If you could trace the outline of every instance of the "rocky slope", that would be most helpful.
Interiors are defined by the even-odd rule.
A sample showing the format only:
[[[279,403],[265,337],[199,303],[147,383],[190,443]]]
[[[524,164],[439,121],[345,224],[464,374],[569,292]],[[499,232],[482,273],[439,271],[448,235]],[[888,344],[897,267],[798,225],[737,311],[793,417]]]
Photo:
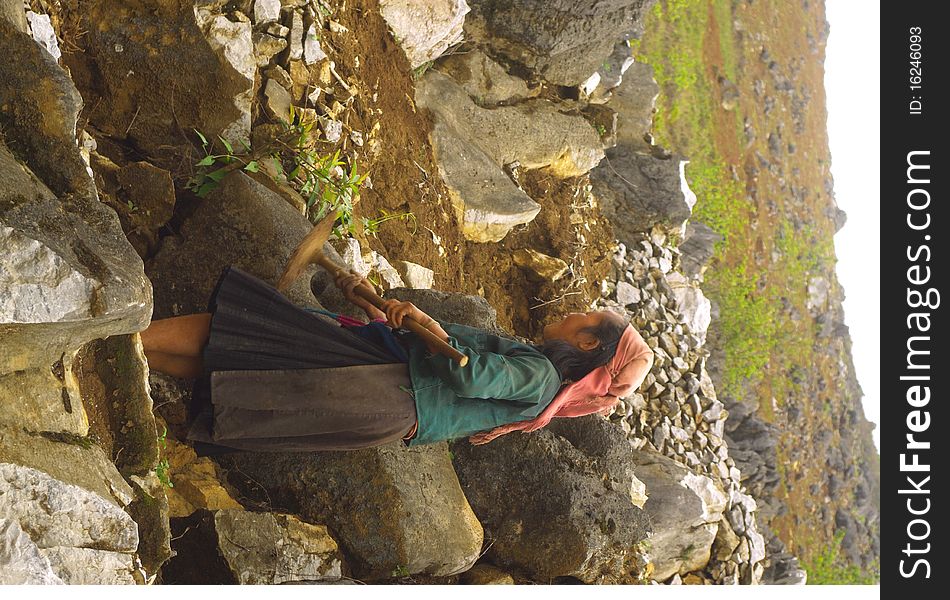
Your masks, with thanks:
[[[34,1],[21,13],[15,6],[0,15],[0,46],[14,59],[0,66],[0,245],[3,249],[0,372],[0,452],[0,560],[4,582],[202,583],[377,582],[508,583],[803,583],[805,575],[760,526],[759,482],[769,483],[768,444],[759,444],[755,419],[721,402],[706,366],[711,306],[699,286],[717,236],[689,220],[696,198],[685,179],[683,158],[649,143],[657,88],[648,68],[633,63],[625,39],[639,34],[650,1],[616,0],[582,12],[579,2],[352,1],[290,0],[148,0],[95,3]],[[379,282],[386,296],[409,300],[435,317],[532,339],[544,324],[570,310],[608,309],[628,316],[657,354],[648,380],[610,416],[560,420],[533,434],[514,434],[476,448],[463,440],[410,449],[397,445],[346,453],[235,454],[201,459],[182,442],[192,383],[148,371],[137,333],[152,319],[201,311],[223,265],[234,264],[273,284],[316,214],[301,198],[301,179],[281,177],[273,157],[290,173],[295,155],[328,156],[338,150],[344,161],[327,176],[335,182],[356,170],[367,174],[346,233],[324,247],[327,253]],[[354,314],[322,272],[313,267],[287,293],[297,304]],[[192,183],[210,173],[203,160],[207,143],[260,167],[220,172],[205,194]],[[280,121],[310,125],[293,148],[272,149],[288,128]]]

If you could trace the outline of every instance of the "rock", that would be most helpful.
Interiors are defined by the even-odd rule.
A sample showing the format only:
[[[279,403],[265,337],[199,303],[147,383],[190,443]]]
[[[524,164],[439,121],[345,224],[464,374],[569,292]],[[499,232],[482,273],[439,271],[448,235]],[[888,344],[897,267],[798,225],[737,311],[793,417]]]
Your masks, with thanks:
[[[402,277],[406,287],[424,289],[432,289],[434,280],[434,272],[430,269],[408,261],[397,260],[392,262],[394,267]]]
[[[218,479],[214,462],[208,457],[198,457],[192,448],[172,440],[167,440],[167,448],[165,454],[170,466],[168,476],[174,486],[167,491],[170,505],[169,516],[173,518],[186,517],[199,509],[213,510],[242,509],[241,504],[234,500]]]
[[[254,23],[261,24],[279,20],[280,15],[281,4],[280,0],[255,0],[254,7]]]
[[[476,104],[483,107],[490,107],[505,103],[516,102],[529,96],[527,84],[522,79],[509,75],[503,67],[478,49],[462,54],[448,56],[439,62],[436,68],[459,84]]]
[[[391,290],[386,293],[386,297],[392,297],[411,302],[424,312],[437,319],[480,328],[497,335],[512,338],[510,334],[500,328],[497,323],[497,312],[483,297],[476,295],[467,295],[456,293],[449,293],[431,289],[415,289],[403,288]]]
[[[727,519],[721,519],[714,543],[714,557],[720,561],[727,561],[732,555],[739,543],[739,538],[732,529]]]
[[[31,11],[26,11],[26,17],[29,22],[33,38],[36,42],[50,53],[54,59],[58,61],[61,55],[58,45],[56,34],[51,23],[49,15],[43,14],[38,14]]]
[[[29,33],[29,28],[24,5],[16,2],[11,3],[10,2],[0,3],[0,20],[6,21],[15,30],[25,34]]]
[[[649,525],[644,513],[632,503],[631,490],[634,476],[628,443],[620,427],[597,416],[556,420],[543,429],[527,434],[518,432],[500,437],[488,444],[474,446],[463,440],[453,443],[454,463],[465,493],[493,542],[486,555],[494,564],[519,568],[535,579],[547,582],[556,577],[569,576],[588,583],[632,582],[638,567],[635,546],[647,537]]]
[[[682,575],[705,566],[709,559],[711,546],[717,532],[717,524],[725,509],[727,498],[710,478],[694,474],[681,464],[655,452],[643,450],[633,450],[632,459],[636,465],[636,477],[645,483],[649,499],[643,508],[652,521],[654,534],[650,539],[650,554],[654,568],[651,578],[656,581],[663,581],[677,573]]]
[[[813,315],[819,314],[823,311],[828,300],[831,289],[831,284],[829,280],[823,276],[815,276],[809,279],[807,288],[808,296],[806,300],[806,306]]]
[[[473,3],[472,11],[465,25],[466,36],[490,47],[492,54],[500,54],[523,65],[546,80],[557,85],[576,86],[588,79],[610,56],[617,41],[630,32],[637,38],[642,27],[640,20],[653,4],[651,0],[608,0],[591,4],[576,0],[480,0]]]
[[[461,583],[471,585],[513,585],[514,581],[511,575],[500,569],[488,564],[477,564],[461,575]]]
[[[478,146],[499,166],[518,163],[525,169],[549,168],[558,178],[582,175],[598,164],[604,155],[598,133],[581,117],[561,114],[555,105],[545,100],[529,100],[515,106],[483,109],[474,104],[462,87],[441,73],[430,70],[417,86],[417,102],[434,113],[437,123],[442,122],[463,133],[469,142]]]
[[[10,557],[20,575],[55,582],[51,574],[67,583],[133,583],[133,556],[138,544],[137,528],[131,517],[116,504],[89,490],[64,482],[36,469],[6,462],[7,457],[0,456],[0,523],[16,522],[18,526],[5,525],[5,540],[13,539],[15,543],[5,542],[3,548],[17,548],[24,554]],[[43,561],[37,558],[34,548],[46,559],[50,571],[44,571]]]
[[[644,63],[634,63],[626,71],[620,84],[612,93],[606,104],[618,114],[617,133],[617,144],[624,145],[643,151],[648,151],[650,145],[644,140],[652,129],[656,100],[659,94],[659,87],[653,76],[653,67]]]
[[[635,62],[628,40],[624,39],[615,44],[611,54],[600,66],[595,74],[598,79],[597,86],[590,91],[584,91],[591,103],[598,104],[604,103],[612,91],[622,83],[625,73]]]
[[[617,302],[625,307],[640,302],[642,298],[640,289],[624,281],[617,281],[616,296]]]
[[[83,116],[102,133],[135,148],[155,166],[175,172],[181,168],[182,157],[192,155],[194,138],[185,138],[182,133],[199,129],[209,140],[220,134],[239,148],[238,139],[248,139],[250,124],[250,113],[256,64],[250,23],[229,21],[225,16],[187,2],[131,3],[109,0],[95,3],[83,3],[79,10],[84,22],[98,24],[81,37],[82,52],[63,55],[88,109]],[[176,85],[156,85],[165,81],[175,81]]]
[[[294,61],[298,61],[302,59],[303,55],[303,38],[304,34],[303,25],[303,15],[301,10],[293,10],[290,25],[289,44],[290,48],[289,53],[289,60]]]
[[[396,41],[404,51],[413,69],[439,57],[449,48],[462,40],[464,20],[470,9],[465,0],[381,0],[379,10],[392,32]]]
[[[307,65],[314,64],[329,57],[323,50],[317,36],[315,24],[311,24],[304,38],[304,47],[303,51],[304,61]]]
[[[370,261],[374,269],[381,277],[386,289],[401,288],[406,286],[398,270],[393,267],[386,258],[372,250],[370,256]]]
[[[568,271],[568,266],[566,262],[558,258],[549,256],[529,248],[524,248],[513,251],[512,258],[514,263],[528,273],[530,277],[536,280],[554,282],[561,278]]]
[[[289,92],[277,81],[273,79],[268,79],[265,86],[264,91],[265,98],[264,107],[270,117],[290,124],[291,118],[290,113],[292,105],[292,100]]]
[[[0,412],[0,427],[22,427],[34,432],[46,430],[66,432],[82,437],[88,435],[89,423],[80,395],[79,384],[73,369],[74,352],[63,354],[63,360],[49,366],[14,371],[0,375],[0,406],[4,407]]]
[[[87,438],[74,437],[67,434],[29,432],[13,428],[4,428],[0,437],[0,463],[5,463],[42,472],[43,477],[52,477],[67,485],[76,486],[104,498],[119,507],[126,507],[135,497],[134,492],[102,449]],[[34,478],[46,481],[41,476]],[[26,476],[18,474],[21,479]]]
[[[46,585],[63,584],[62,580],[52,569],[48,559],[33,542],[27,534],[23,532],[17,520],[0,517],[0,585]]]
[[[172,218],[176,199],[174,186],[170,172],[143,161],[129,163],[121,168],[106,157],[94,152],[89,157],[101,200],[115,210],[119,217],[122,229],[140,257],[152,255],[157,248],[160,229]]]
[[[262,72],[269,80],[274,80],[282,86],[286,90],[289,92],[293,87],[293,81],[289,73],[282,67],[278,65],[275,65]],[[265,96],[266,94],[266,85],[265,87]]]
[[[0,198],[7,196],[9,190],[29,190],[43,184],[59,198],[71,193],[96,201],[95,188],[76,144],[76,121],[84,102],[71,79],[50,54],[5,19],[0,21],[0,52],[5,59],[0,67],[0,116],[4,123],[4,139],[0,146],[0,153],[5,153],[3,144],[19,158],[13,162],[20,162],[34,173],[42,184],[33,180],[18,167],[16,172],[10,172],[10,159],[0,160],[3,176],[0,186]],[[30,191],[18,204],[32,204],[36,202],[21,202],[40,193]]]
[[[40,550],[50,562],[52,571],[60,576],[65,585],[134,585],[136,581],[134,575],[136,569],[133,555],[130,554],[83,547],[53,547]]]
[[[687,225],[683,243],[679,247],[681,254],[681,270],[688,278],[702,280],[702,275],[709,260],[714,254],[716,245],[723,237],[704,224],[690,221]]]
[[[203,200],[195,211],[181,226],[180,235],[164,237],[160,249],[149,267],[149,277],[155,287],[155,319],[206,311],[211,291],[226,266],[234,265],[275,286],[292,251],[313,227],[308,220],[281,198],[243,173],[235,171],[222,179],[218,187]],[[315,303],[308,284],[316,267],[310,265],[287,291],[287,296],[298,305],[311,305]]]
[[[479,242],[497,242],[504,238],[512,228],[532,221],[540,210],[540,205],[527,196],[485,152],[467,140],[463,132],[437,119],[430,134],[430,139],[441,177],[445,182],[456,218],[462,225],[462,232],[467,240]]]
[[[479,556],[483,540],[482,528],[463,495],[444,444],[438,444],[409,448],[398,442],[377,448],[351,451],[310,453],[236,453],[218,458],[231,475],[231,482],[246,493],[260,495],[260,487],[266,488],[268,497],[277,505],[298,507],[300,517],[311,522],[324,523],[333,530],[346,555],[354,560],[354,577],[361,579],[390,578],[394,570],[405,569],[411,574],[450,575],[468,570]]]
[[[278,37],[267,33],[253,33],[252,38],[254,49],[256,67],[266,67],[275,56],[284,50],[287,46],[287,40],[282,37]]]
[[[336,543],[329,534],[325,526],[306,523],[291,515],[264,513],[251,513],[240,510],[219,510],[214,513],[214,522],[218,537],[218,549],[234,575],[238,583],[243,585],[278,584],[289,582],[335,580],[341,577],[342,558]]]
[[[343,123],[326,117],[319,117],[320,124],[327,142],[332,143],[336,143],[341,139],[343,130]]]
[[[679,315],[679,321],[686,324],[691,332],[699,338],[701,344],[705,343],[706,335],[711,319],[711,303],[704,295],[699,286],[689,285],[686,280],[677,274],[671,274],[668,280],[674,294]]]
[[[636,152],[628,146],[618,146],[607,151],[607,162],[590,172],[594,195],[601,201],[604,214],[614,223],[618,239],[630,245],[635,243],[637,233],[650,231],[656,223],[670,231],[682,231],[696,201],[696,196],[689,188],[685,178],[684,169],[686,161],[675,158],[665,160]]]
[[[720,105],[725,110],[734,110],[736,107],[740,96],[738,87],[732,82],[726,78],[720,75],[718,81],[720,88]]]

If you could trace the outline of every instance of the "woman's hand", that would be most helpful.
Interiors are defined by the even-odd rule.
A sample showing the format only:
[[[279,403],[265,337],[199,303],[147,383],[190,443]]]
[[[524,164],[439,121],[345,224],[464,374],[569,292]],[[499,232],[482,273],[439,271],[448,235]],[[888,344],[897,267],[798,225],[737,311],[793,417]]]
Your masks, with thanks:
[[[340,289],[347,300],[357,306],[361,307],[372,320],[386,316],[370,302],[366,299],[356,294],[355,289],[360,286],[364,286],[368,290],[376,293],[375,287],[364,277],[358,274],[355,270],[351,269],[349,273],[345,273],[341,272],[335,279],[336,286]]]
[[[430,318],[413,304],[407,301],[405,302],[394,299],[390,299],[385,301],[381,307],[387,319],[387,325],[393,328],[398,328],[402,327],[404,318],[408,316],[421,324],[428,323]]]

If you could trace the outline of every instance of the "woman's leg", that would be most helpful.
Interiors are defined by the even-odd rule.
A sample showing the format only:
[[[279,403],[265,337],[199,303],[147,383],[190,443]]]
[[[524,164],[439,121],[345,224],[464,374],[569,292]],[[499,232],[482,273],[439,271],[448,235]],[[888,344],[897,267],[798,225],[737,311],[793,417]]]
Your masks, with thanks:
[[[195,379],[202,375],[203,363],[201,357],[197,357],[183,356],[152,351],[148,351],[146,355],[147,362],[150,370],[158,371],[175,377],[189,379]]]
[[[211,317],[211,313],[200,313],[154,321],[140,334],[149,368],[161,372],[180,378],[198,378],[203,370],[202,352],[209,338]]]
[[[154,321],[140,334],[145,352],[155,352],[190,357],[201,357],[203,349],[207,343],[210,333],[211,313],[198,313]]]

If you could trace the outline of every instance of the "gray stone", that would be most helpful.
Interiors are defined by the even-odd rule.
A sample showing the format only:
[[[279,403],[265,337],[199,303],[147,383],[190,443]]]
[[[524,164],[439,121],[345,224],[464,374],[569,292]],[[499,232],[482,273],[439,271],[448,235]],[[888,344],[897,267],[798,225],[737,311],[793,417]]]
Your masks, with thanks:
[[[632,304],[641,302],[641,290],[625,281],[618,281],[616,289],[616,298],[618,303],[626,307]]]
[[[649,526],[643,511],[634,505],[632,494],[635,467],[630,458],[630,447],[620,427],[596,415],[554,420],[543,429],[529,433],[516,432],[502,436],[485,445],[474,446],[463,440],[453,443],[454,463],[465,493],[493,541],[487,555],[493,564],[525,570],[534,579],[545,581],[561,576],[571,576],[587,583],[632,583],[636,576],[638,555],[632,549],[648,536]]]
[[[532,221],[540,210],[540,205],[527,196],[485,152],[467,140],[464,133],[449,124],[436,120],[430,136],[434,154],[438,162],[440,174],[445,182],[456,217],[462,224],[462,232],[466,239],[479,242],[497,242],[504,238],[512,228]]]
[[[273,58],[287,47],[287,40],[267,33],[254,33],[252,36],[257,67],[263,67],[269,64]]]
[[[248,493],[265,488],[271,501],[277,505],[297,507],[302,518],[310,522],[327,524],[355,564],[351,565],[358,579],[388,579],[394,570],[402,568],[413,574],[450,575],[468,570],[479,556],[483,540],[483,531],[461,490],[444,443],[409,448],[397,442],[372,449],[332,452],[236,453],[219,457],[219,462],[232,474],[231,483]]]
[[[271,585],[292,582],[311,582],[340,579],[342,575],[342,558],[337,545],[325,527],[304,522],[291,515],[268,513],[253,513],[240,510],[219,510],[214,513],[214,523],[217,536],[217,549],[232,572],[237,583],[244,585]]]
[[[287,123],[291,121],[290,113],[292,105],[292,100],[290,94],[287,89],[274,79],[268,79],[265,86],[264,91],[265,100],[264,106],[269,116]]]
[[[255,0],[254,7],[254,23],[261,24],[278,20],[280,16],[280,12],[281,4],[280,0]]]
[[[31,11],[26,11],[26,17],[29,22],[33,37],[35,41],[52,55],[54,59],[59,60],[61,53],[58,44],[56,34],[52,26],[49,15],[43,14],[38,14]]]
[[[44,548],[39,551],[50,561],[51,569],[61,577],[63,583],[69,585],[134,585],[136,581],[134,575],[136,568],[133,554],[83,547],[59,547]]]
[[[470,97],[480,106],[487,107],[518,101],[529,96],[528,87],[524,80],[508,74],[504,68],[478,49],[461,54],[449,56],[439,62],[437,69],[450,77],[461,86]]]
[[[500,166],[516,163],[527,169],[549,167],[555,176],[566,177],[581,175],[587,172],[600,162],[604,154],[598,133],[583,117],[563,115],[551,102],[539,99],[526,101],[515,106],[495,108],[491,110],[478,107],[458,84],[437,71],[430,71],[417,85],[417,102],[434,113],[437,122],[444,122],[465,135],[470,142],[477,145]]]
[[[434,280],[434,272],[430,269],[408,261],[396,260],[392,264],[402,277],[406,287],[422,289],[432,289]]]
[[[645,483],[649,499],[643,508],[652,520],[654,534],[650,539],[650,554],[654,568],[651,578],[656,581],[663,581],[677,573],[682,575],[705,566],[709,559],[711,546],[717,531],[717,524],[726,505],[726,497],[709,478],[692,473],[685,466],[657,453],[643,450],[634,450],[631,456],[636,466],[636,477]]]
[[[312,228],[310,222],[283,199],[243,173],[237,171],[225,177],[214,191],[202,200],[196,211],[182,225],[179,236],[164,237],[160,250],[149,266],[149,277],[155,288],[155,319],[206,311],[209,296],[225,267],[234,265],[275,286],[293,250]],[[285,293],[289,299],[299,305],[314,305],[315,301],[309,289],[309,281],[317,267],[310,265]]]
[[[303,25],[303,15],[301,10],[294,10],[292,14],[291,21],[289,39],[290,50],[289,51],[289,58],[291,61],[300,60],[303,56],[303,38],[304,34]]]
[[[405,53],[412,68],[416,68],[439,57],[449,48],[462,40],[464,20],[470,9],[465,0],[380,0],[379,11],[392,31],[397,42]]]
[[[657,223],[669,231],[680,232],[690,215],[697,198],[689,188],[684,175],[685,161],[678,158],[660,159],[648,154],[641,154],[626,146],[618,146],[607,151],[607,161],[590,172],[594,195],[599,199],[604,213],[614,225],[618,239],[630,245],[634,244],[638,233],[650,231]]]
[[[326,59],[328,56],[323,50],[317,36],[316,24],[311,24],[304,38],[304,47],[303,54],[305,63],[309,65]]]
[[[26,12],[22,3],[14,2],[2,2],[0,5],[0,20],[3,20],[12,25],[14,29],[24,34],[28,33],[28,23],[26,17]]]
[[[511,257],[515,264],[527,272],[531,278],[540,281],[545,281],[554,282],[561,278],[568,270],[568,266],[566,262],[558,258],[544,254],[529,248],[515,250]]]
[[[618,113],[617,135],[617,143],[646,151],[650,147],[644,137],[651,133],[656,100],[659,94],[659,87],[653,76],[653,67],[644,63],[635,63],[625,72],[621,83],[612,93],[607,105]]]
[[[465,24],[466,36],[490,47],[492,53],[502,54],[509,59],[520,63],[551,83],[568,86],[577,86],[589,78],[610,56],[617,41],[628,34],[637,37],[642,29],[641,19],[652,4],[652,0],[607,0],[592,4],[578,0],[480,0],[472,3],[472,11]]]
[[[80,436],[87,436],[89,424],[80,396],[79,385],[72,368],[74,352],[64,354],[64,359],[52,367],[48,366],[14,371],[0,375],[0,406],[5,407],[0,413],[0,426],[22,427],[32,431],[64,431]]]
[[[0,517],[0,585],[43,585],[64,584],[61,578],[53,571],[47,558],[25,532],[20,527],[19,522],[15,519]]]
[[[175,172],[180,170],[183,156],[193,156],[195,141],[193,130],[198,128],[209,140],[220,134],[234,142],[249,135],[251,94],[254,83],[254,67],[250,23],[234,22],[188,2],[164,2],[157,5],[106,0],[102,2],[81,4],[82,15],[86,23],[96,23],[81,39],[82,51],[69,55],[69,66],[88,110],[83,114],[98,131],[136,149],[154,165]],[[176,85],[156,85],[173,80]]]

